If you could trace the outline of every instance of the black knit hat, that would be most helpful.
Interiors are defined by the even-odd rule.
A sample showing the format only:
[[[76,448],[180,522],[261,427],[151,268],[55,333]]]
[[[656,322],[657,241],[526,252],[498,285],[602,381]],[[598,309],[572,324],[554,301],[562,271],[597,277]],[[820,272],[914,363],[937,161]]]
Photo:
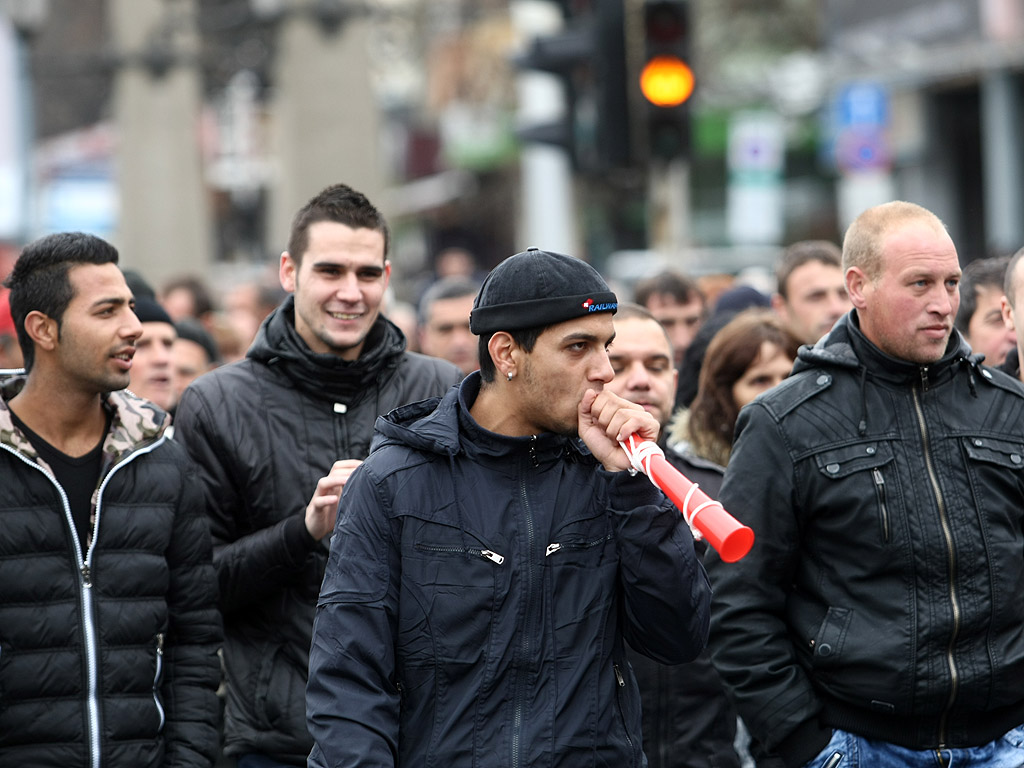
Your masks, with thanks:
[[[134,311],[140,322],[161,322],[169,324],[173,326],[174,324],[169,315],[158,302],[151,298],[144,296],[138,296],[135,301]]]
[[[499,331],[511,331],[555,324],[596,312],[616,312],[617,298],[599,273],[587,263],[571,256],[531,248],[506,259],[489,273],[476,297],[470,318],[471,332],[480,336]]]

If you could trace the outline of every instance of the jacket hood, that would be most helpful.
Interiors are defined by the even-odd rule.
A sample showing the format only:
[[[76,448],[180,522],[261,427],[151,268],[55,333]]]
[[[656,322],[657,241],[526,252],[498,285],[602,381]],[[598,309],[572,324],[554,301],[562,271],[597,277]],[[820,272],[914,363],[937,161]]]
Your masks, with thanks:
[[[108,393],[104,401],[104,407],[111,415],[111,425],[103,445],[104,471],[131,453],[160,439],[170,425],[170,416],[156,405],[125,390]],[[19,373],[0,381],[0,442],[37,463],[45,464],[25,434],[14,425],[7,403],[22,390],[27,380],[25,373]]]
[[[252,345],[247,353],[247,357],[271,367],[279,368],[300,390],[313,397],[353,405],[376,390],[381,377],[387,375],[397,367],[406,348],[406,340],[400,329],[380,314],[367,335],[362,352],[356,360],[349,361],[332,354],[320,354],[312,351],[295,328],[294,296],[290,295],[263,322]]]
[[[389,443],[403,445],[418,451],[451,457],[463,452],[473,459],[501,459],[528,452],[534,463],[567,457],[571,460],[590,454],[580,439],[550,433],[521,437],[512,437],[491,432],[480,426],[470,415],[470,409],[479,393],[481,382],[480,372],[476,371],[465,378],[460,386],[451,390],[442,398],[433,398],[398,408],[378,419],[372,449]]]
[[[983,355],[973,353],[958,331],[953,329],[944,354],[938,361],[924,365],[895,358],[885,353],[869,340],[860,329],[856,310],[853,309],[841,318],[830,331],[814,345],[801,347],[794,365],[793,374],[806,370],[835,367],[856,371],[860,381],[860,416],[857,429],[860,435],[866,434],[868,417],[866,394],[866,382],[869,378],[899,386],[912,386],[923,382],[927,385],[949,379],[966,369],[971,392],[976,394],[975,374],[979,369]]]

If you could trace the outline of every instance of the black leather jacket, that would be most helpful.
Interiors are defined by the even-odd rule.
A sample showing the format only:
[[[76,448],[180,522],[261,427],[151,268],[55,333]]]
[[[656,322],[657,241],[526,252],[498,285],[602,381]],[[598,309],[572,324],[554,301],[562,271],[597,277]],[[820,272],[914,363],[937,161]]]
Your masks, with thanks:
[[[854,310],[813,347],[802,347],[792,376],[742,410],[720,500],[730,512],[753,527],[757,538],[751,554],[737,563],[725,564],[711,551],[706,559],[714,588],[712,647],[715,664],[734,692],[740,712],[756,738],[792,766],[800,766],[825,745],[832,727],[917,749],[980,745],[1024,722],[1024,531],[1024,388],[1019,381],[981,365],[955,330],[944,358],[928,366],[910,364],[885,356],[859,332]]]
[[[461,372],[449,362],[405,351],[405,340],[396,326],[379,317],[361,356],[352,362],[312,353],[294,330],[293,300],[291,296],[265,322],[246,359],[200,377],[184,392],[175,417],[176,439],[184,443],[197,466],[198,480],[206,492],[226,636],[224,654],[228,682],[225,716],[225,752],[230,755],[257,753],[302,766],[313,743],[306,728],[304,697],[314,610],[327,558],[327,547],[307,534],[303,512],[318,482],[338,459],[367,457],[375,419],[400,405],[443,393],[461,379]]]

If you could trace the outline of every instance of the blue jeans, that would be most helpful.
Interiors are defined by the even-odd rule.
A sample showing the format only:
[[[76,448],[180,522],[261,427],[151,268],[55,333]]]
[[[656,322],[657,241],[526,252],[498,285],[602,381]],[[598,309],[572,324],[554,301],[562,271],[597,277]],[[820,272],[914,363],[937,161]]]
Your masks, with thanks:
[[[279,762],[272,758],[258,754],[248,754],[238,758],[237,764],[237,768],[297,768],[292,764],[287,764]]]
[[[834,730],[829,744],[813,759],[805,764],[804,768],[882,768],[1021,768],[1024,764],[1024,724],[1010,731],[1002,737],[982,746],[958,749],[924,750],[914,750],[884,742],[869,740],[841,730]],[[836,754],[841,756],[837,761]]]

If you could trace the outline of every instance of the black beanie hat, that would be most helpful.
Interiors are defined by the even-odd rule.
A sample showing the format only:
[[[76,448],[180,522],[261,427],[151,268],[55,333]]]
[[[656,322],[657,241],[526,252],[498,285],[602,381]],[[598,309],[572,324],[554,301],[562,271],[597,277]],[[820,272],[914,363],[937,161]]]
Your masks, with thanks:
[[[476,297],[470,318],[471,332],[481,336],[500,331],[511,331],[555,324],[596,312],[616,312],[617,298],[599,273],[584,261],[567,255],[531,248],[506,259],[489,273]]]
[[[143,296],[138,296],[135,301],[134,311],[140,322],[163,322],[173,326],[174,324],[169,315],[158,302],[151,298]]]

